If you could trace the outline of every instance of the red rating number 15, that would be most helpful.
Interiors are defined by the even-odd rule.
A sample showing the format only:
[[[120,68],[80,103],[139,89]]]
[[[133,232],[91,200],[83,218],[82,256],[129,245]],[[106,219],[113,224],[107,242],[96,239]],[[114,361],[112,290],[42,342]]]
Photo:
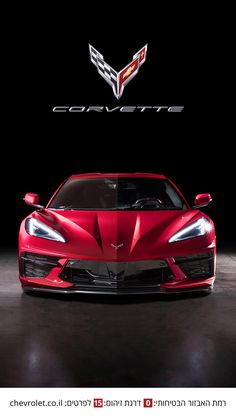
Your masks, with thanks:
[[[102,399],[97,398],[93,400],[93,404],[94,408],[102,408],[103,406],[103,399]]]
[[[146,408],[152,408],[153,406],[153,399],[150,399],[147,398],[143,399],[143,407]]]

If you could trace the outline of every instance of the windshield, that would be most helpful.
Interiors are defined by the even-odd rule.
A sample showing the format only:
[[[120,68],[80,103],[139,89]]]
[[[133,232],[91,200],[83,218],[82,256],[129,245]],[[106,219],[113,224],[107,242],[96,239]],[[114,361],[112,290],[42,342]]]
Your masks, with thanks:
[[[77,178],[69,179],[61,188],[51,202],[49,208],[57,209],[84,210],[161,210],[186,209],[186,205],[171,184],[167,180],[156,178],[134,177],[105,177],[103,178]]]

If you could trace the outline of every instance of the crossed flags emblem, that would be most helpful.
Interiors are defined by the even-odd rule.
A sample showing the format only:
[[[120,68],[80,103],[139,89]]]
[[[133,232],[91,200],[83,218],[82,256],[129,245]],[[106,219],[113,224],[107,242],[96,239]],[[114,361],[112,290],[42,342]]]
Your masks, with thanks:
[[[132,78],[138,73],[140,67],[146,60],[147,51],[148,43],[136,53],[133,57],[132,61],[124,68],[120,72],[116,72],[112,67],[105,62],[103,57],[93,46],[89,44],[89,49],[91,62],[96,66],[99,74],[112,86],[113,92],[117,99],[121,97],[123,93],[125,85],[127,85]]]

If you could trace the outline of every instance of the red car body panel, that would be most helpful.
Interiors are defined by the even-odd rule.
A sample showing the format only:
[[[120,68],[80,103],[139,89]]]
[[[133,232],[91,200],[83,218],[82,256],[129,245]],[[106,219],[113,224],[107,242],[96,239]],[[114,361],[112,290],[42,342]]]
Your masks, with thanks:
[[[26,252],[58,258],[57,266],[53,267],[46,277],[30,277],[20,274],[20,280],[25,290],[42,290],[82,292],[76,288],[74,284],[61,278],[60,274],[69,260],[76,260],[119,263],[126,262],[163,260],[168,266],[172,273],[172,278],[165,282],[160,283],[159,288],[148,292],[159,292],[197,290],[204,289],[208,290],[214,285],[215,273],[208,277],[193,279],[188,277],[176,262],[176,258],[189,257],[196,255],[211,254],[215,261],[216,242],[214,224],[210,218],[197,209],[190,208],[184,197],[175,185],[168,179],[170,183],[178,193],[186,205],[186,209],[180,210],[147,210],[143,211],[135,210],[128,211],[112,210],[76,210],[50,209],[50,204],[64,183],[60,186],[44,209],[35,211],[21,223],[19,238],[19,263],[21,263],[21,256]],[[29,235],[25,228],[25,221],[30,217],[37,219],[60,233],[66,239],[65,243],[46,239]],[[207,234],[189,239],[170,243],[169,239],[178,231],[202,217],[206,218],[212,227]],[[139,177],[166,179],[166,177],[161,175],[138,173],[107,174],[93,173],[92,174],[74,175],[70,178]],[[143,288],[136,292],[146,292]],[[110,293],[109,289],[101,292]],[[118,248],[113,247],[119,244],[122,245]],[[94,292],[86,290],[84,292]]]

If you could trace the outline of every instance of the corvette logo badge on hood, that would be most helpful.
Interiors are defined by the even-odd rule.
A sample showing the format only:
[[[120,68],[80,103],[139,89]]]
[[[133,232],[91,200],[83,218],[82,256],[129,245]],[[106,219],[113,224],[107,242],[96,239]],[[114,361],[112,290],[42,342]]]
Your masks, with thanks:
[[[117,250],[123,246],[125,244],[122,243],[118,245],[116,245],[112,243],[111,242],[111,247],[112,247]]]

